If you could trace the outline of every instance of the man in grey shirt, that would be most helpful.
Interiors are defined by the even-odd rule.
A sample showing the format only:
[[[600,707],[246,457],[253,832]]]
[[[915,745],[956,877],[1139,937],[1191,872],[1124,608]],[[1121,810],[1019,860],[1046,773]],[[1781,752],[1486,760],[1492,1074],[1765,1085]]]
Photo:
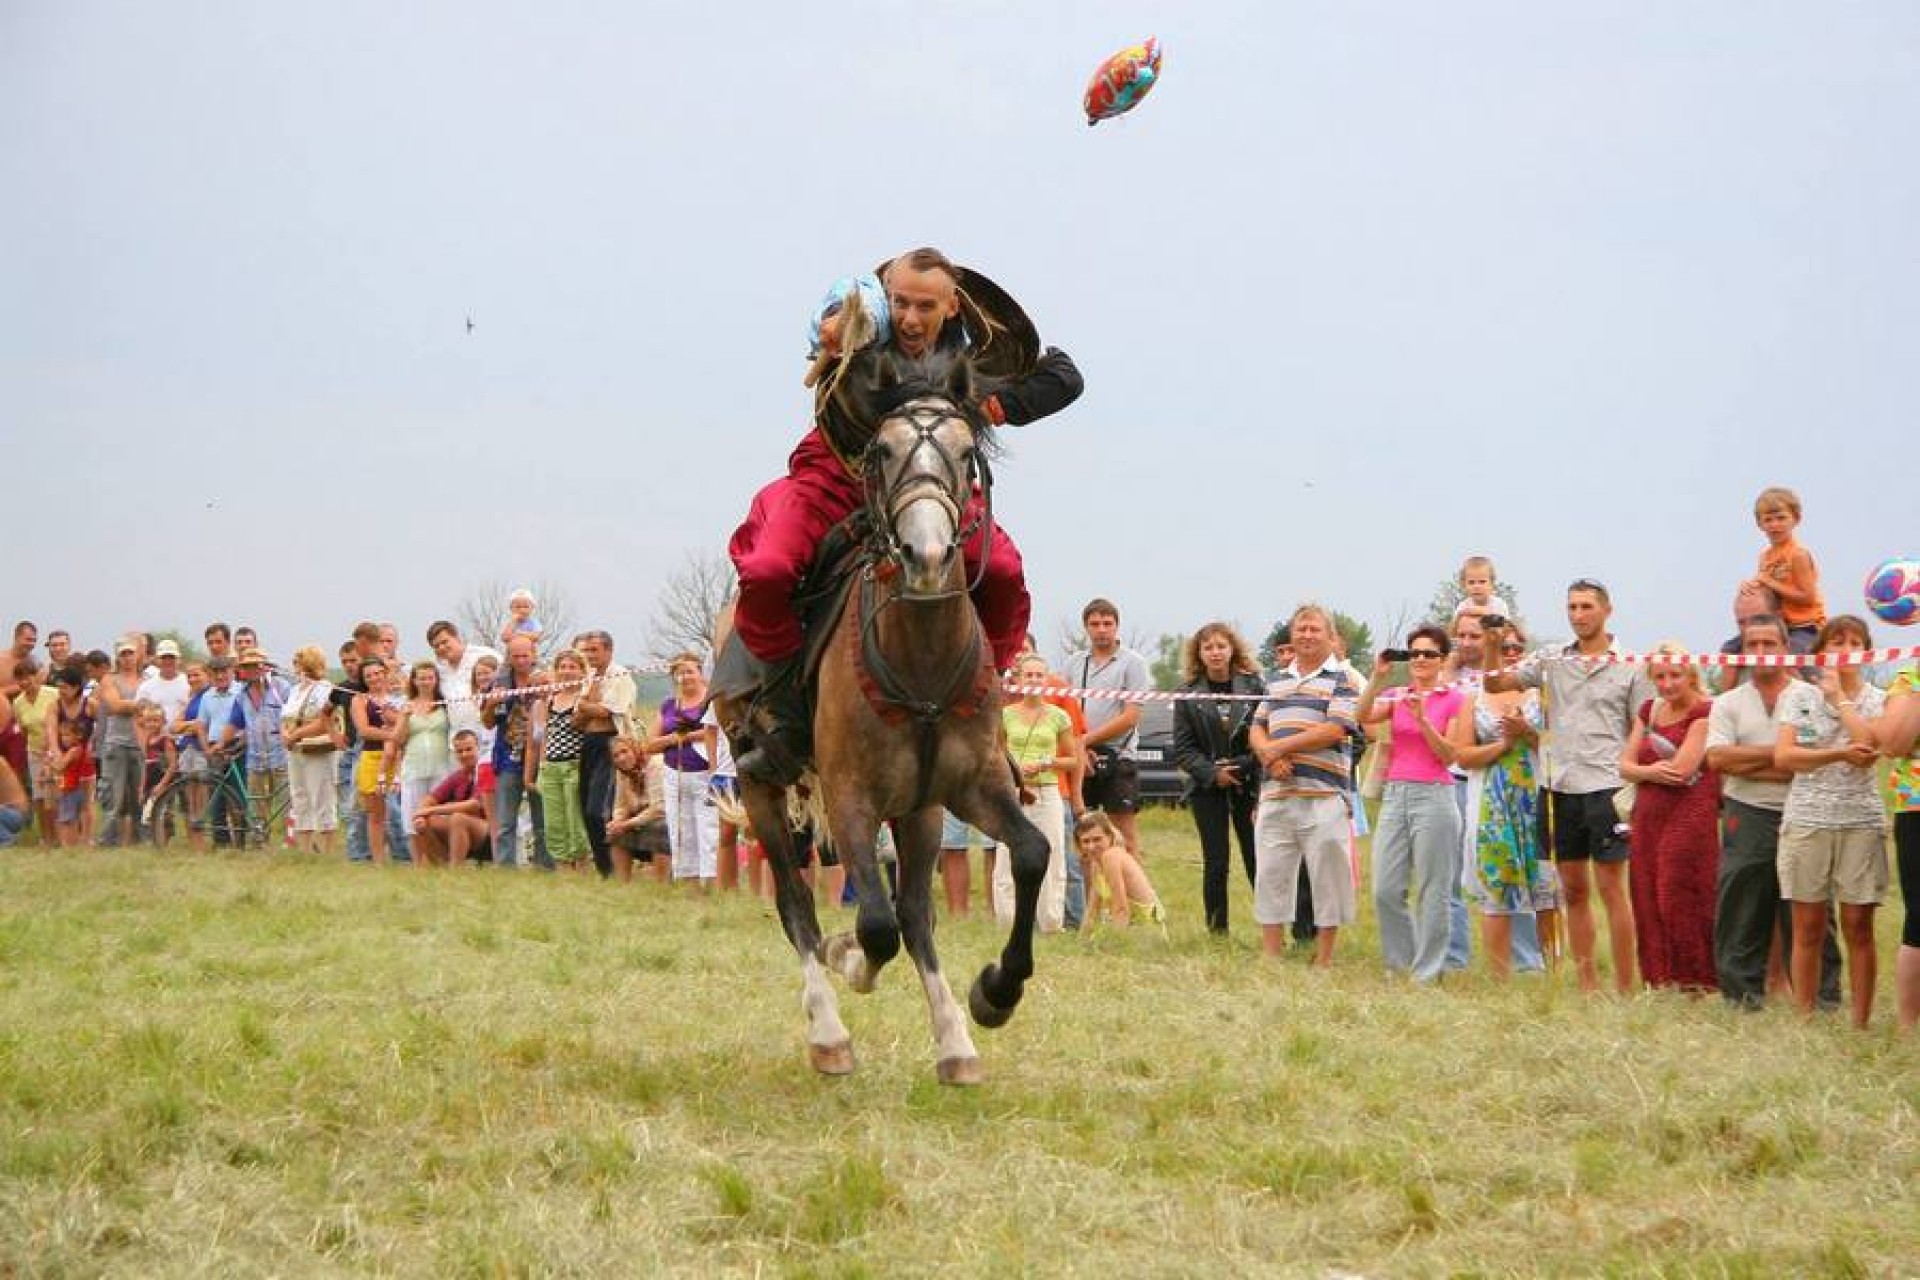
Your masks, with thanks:
[[[1140,858],[1137,823],[1139,801],[1136,753],[1139,703],[1099,698],[1083,699],[1087,731],[1084,742],[1089,754],[1088,771],[1083,783],[1083,799],[1087,807],[1101,809],[1121,832],[1130,853]],[[1071,655],[1064,671],[1067,679],[1084,688],[1142,691],[1152,688],[1148,665],[1142,655],[1119,644],[1119,611],[1111,601],[1096,597],[1083,608],[1082,621],[1091,648]]]
[[[1582,990],[1597,990],[1596,933],[1591,897],[1596,887],[1606,910],[1616,989],[1626,995],[1637,988],[1637,941],[1627,883],[1628,848],[1612,802],[1622,782],[1617,767],[1637,708],[1655,693],[1640,667],[1608,660],[1619,651],[1607,626],[1611,613],[1610,595],[1600,582],[1582,577],[1569,584],[1565,611],[1576,640],[1558,652],[1532,654],[1507,673],[1486,678],[1488,692],[1523,687],[1544,688],[1549,732],[1546,756],[1555,859],[1564,887],[1569,941]],[[1489,617],[1481,619],[1489,647],[1498,648],[1505,628]]]

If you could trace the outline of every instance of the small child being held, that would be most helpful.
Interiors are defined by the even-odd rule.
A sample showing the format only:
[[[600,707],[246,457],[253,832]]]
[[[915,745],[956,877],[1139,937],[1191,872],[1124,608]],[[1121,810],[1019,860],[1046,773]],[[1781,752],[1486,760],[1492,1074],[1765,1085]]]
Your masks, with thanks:
[[[1455,609],[1455,616],[1483,617],[1487,616],[1512,617],[1512,611],[1508,603],[1494,593],[1496,570],[1489,557],[1475,555],[1464,560],[1457,574],[1457,580],[1465,594]]]
[[[1084,931],[1091,933],[1104,916],[1117,929],[1137,923],[1156,923],[1165,931],[1166,911],[1138,860],[1130,853],[1115,823],[1103,812],[1091,811],[1079,819],[1074,838],[1080,853],[1088,898]]]
[[[1771,589],[1781,602],[1780,614],[1788,626],[1791,650],[1796,653],[1810,653],[1818,633],[1827,620],[1818,582],[1818,570],[1811,555],[1794,537],[1803,515],[1800,500],[1792,490],[1782,487],[1769,487],[1761,492],[1754,504],[1754,519],[1769,543],[1759,557],[1757,575],[1749,582]]]
[[[514,637],[524,635],[531,639],[537,651],[544,632],[544,624],[535,614],[536,602],[531,592],[525,589],[518,589],[509,598],[509,617],[499,637],[503,648],[511,643]]]

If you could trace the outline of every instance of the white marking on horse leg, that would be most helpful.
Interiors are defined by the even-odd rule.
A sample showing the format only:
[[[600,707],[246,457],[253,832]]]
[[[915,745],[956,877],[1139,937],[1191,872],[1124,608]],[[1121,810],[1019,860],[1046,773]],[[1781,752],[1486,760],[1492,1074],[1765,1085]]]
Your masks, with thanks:
[[[853,1068],[850,1034],[839,1016],[837,998],[826,970],[815,956],[809,955],[802,958],[803,989],[802,1006],[808,1025],[807,1035],[810,1060],[817,1069],[828,1074],[844,1074]]]
[[[942,1083],[970,1084],[979,1082],[981,1075],[977,1050],[972,1042],[965,1015],[941,971],[922,972],[921,977],[928,1003],[937,1052],[937,1070]]]

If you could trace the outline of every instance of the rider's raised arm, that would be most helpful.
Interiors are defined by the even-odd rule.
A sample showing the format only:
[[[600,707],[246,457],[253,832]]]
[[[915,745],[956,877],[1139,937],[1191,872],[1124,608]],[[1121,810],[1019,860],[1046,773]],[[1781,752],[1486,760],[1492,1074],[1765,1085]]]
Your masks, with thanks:
[[[1084,390],[1083,378],[1070,356],[1059,348],[1049,347],[1042,354],[1030,372],[1021,378],[993,383],[984,402],[989,419],[996,424],[1024,425],[1058,412],[1072,404]]]

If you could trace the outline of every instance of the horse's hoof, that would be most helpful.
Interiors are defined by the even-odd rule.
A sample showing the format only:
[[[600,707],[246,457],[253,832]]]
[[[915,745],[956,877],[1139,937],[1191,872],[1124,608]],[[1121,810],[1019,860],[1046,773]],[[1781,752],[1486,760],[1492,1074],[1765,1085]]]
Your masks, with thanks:
[[[986,985],[989,975],[996,972],[996,967],[991,965],[981,971],[969,991],[969,1010],[975,1022],[983,1028],[997,1028],[1005,1025],[1011,1017],[1018,1000],[1017,990],[1013,1002],[1004,1007],[995,1004],[986,993]]]
[[[851,1074],[856,1066],[850,1040],[832,1045],[809,1044],[808,1048],[810,1063],[818,1073],[830,1076],[841,1076]]]
[[[854,992],[861,994],[871,994],[875,988],[876,976],[856,938],[851,933],[839,933],[822,942],[822,958],[829,968],[838,973]]]
[[[936,1069],[938,1082],[943,1085],[978,1085],[983,1081],[983,1074],[980,1059],[976,1056],[943,1059],[938,1062]]]

